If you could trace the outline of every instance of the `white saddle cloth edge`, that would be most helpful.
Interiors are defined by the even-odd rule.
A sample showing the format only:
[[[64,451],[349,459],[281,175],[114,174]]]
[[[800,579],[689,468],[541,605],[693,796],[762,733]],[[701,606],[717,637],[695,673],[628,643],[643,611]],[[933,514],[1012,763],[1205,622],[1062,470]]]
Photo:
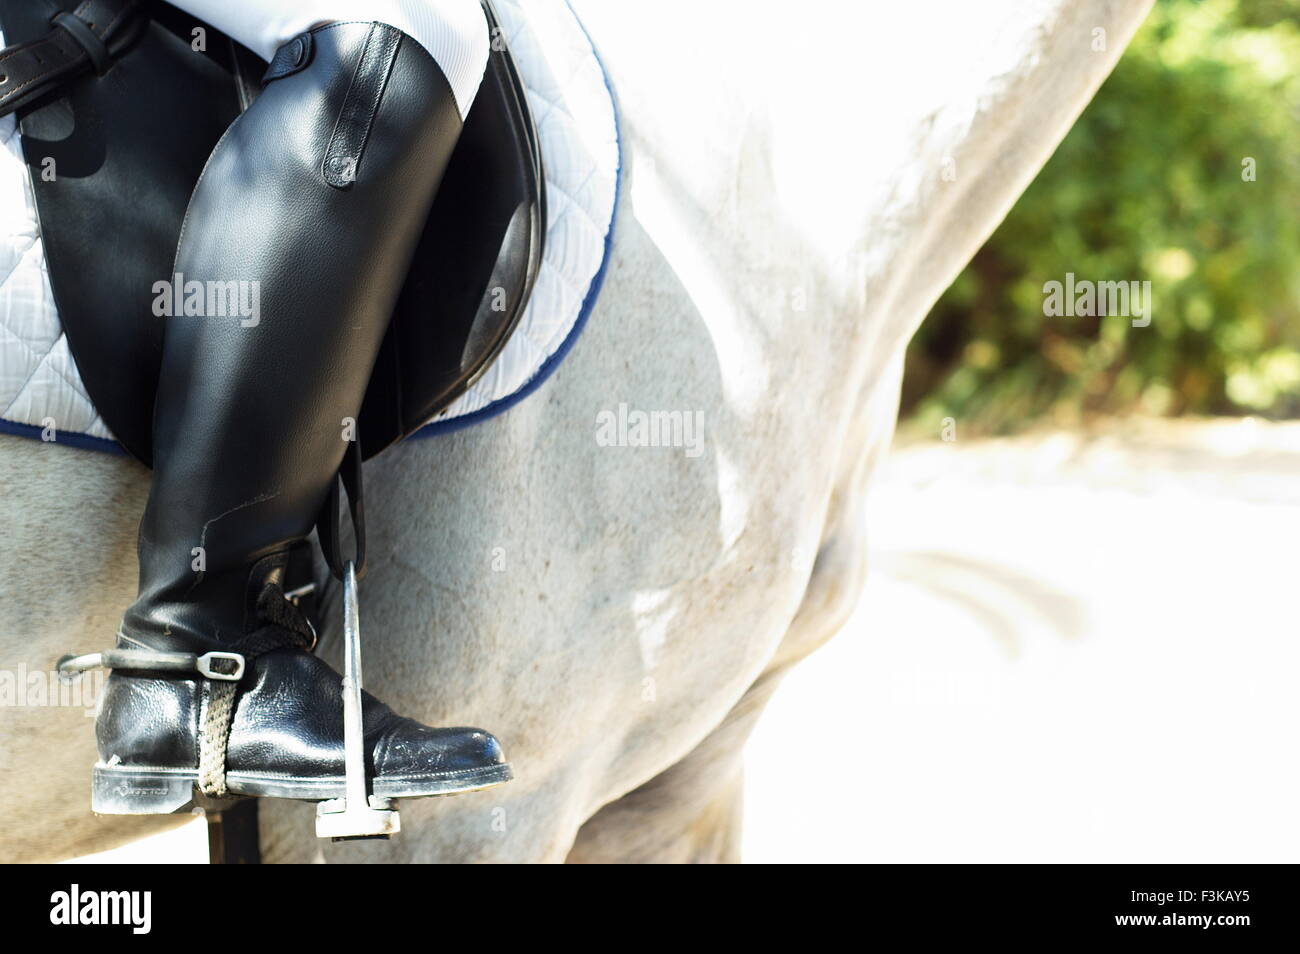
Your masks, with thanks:
[[[621,172],[621,147],[616,112],[608,78],[587,33],[566,0],[527,0],[527,15],[522,0],[499,0],[495,5],[508,46],[516,60],[540,139],[546,184],[548,217],[544,253],[536,284],[518,329],[480,380],[416,435],[428,436],[476,423],[508,409],[533,391],[555,370],[578,336],[599,294],[610,252]]]
[[[598,297],[610,252],[621,172],[621,146],[613,98],[605,72],[590,39],[566,0],[528,0],[526,5],[518,0],[495,0],[502,33],[516,61],[538,132],[546,181],[548,217],[544,252],[534,291],[517,328],[500,355],[469,390],[413,436],[424,437],[462,428],[502,413],[531,393],[555,370],[580,333]],[[0,357],[0,430],[86,448],[121,452],[87,396],[61,327],[51,290],[32,189],[13,115],[0,118]]]

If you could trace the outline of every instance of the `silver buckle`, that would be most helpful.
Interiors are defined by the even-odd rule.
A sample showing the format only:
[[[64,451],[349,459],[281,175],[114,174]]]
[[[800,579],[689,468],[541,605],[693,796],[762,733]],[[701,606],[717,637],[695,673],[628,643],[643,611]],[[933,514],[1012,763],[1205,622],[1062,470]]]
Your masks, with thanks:
[[[212,651],[197,657],[195,667],[199,673],[208,679],[216,681],[239,681],[243,676],[245,669],[245,659],[243,655],[231,652]],[[218,672],[212,668],[212,662],[218,660],[235,662],[235,669],[234,673]]]

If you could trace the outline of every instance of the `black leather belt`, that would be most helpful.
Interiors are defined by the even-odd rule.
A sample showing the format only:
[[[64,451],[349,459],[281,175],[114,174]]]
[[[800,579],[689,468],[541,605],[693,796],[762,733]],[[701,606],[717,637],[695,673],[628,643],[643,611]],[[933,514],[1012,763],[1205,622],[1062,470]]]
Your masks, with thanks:
[[[43,37],[0,50],[0,117],[39,99],[71,79],[91,70],[102,76],[139,35],[139,28],[146,22],[135,0],[86,0],[72,12],[60,12],[51,19],[51,31]]]

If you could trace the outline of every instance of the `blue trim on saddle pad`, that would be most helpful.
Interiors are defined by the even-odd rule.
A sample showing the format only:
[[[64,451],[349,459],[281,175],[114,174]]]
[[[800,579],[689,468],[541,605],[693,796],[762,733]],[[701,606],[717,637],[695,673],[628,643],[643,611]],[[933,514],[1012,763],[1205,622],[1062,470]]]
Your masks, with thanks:
[[[114,440],[72,431],[55,431],[55,441],[44,441],[42,435],[44,428],[40,426],[17,422],[0,418],[0,432],[33,439],[47,443],[62,444],[78,448],[115,454],[126,455],[125,450]]]

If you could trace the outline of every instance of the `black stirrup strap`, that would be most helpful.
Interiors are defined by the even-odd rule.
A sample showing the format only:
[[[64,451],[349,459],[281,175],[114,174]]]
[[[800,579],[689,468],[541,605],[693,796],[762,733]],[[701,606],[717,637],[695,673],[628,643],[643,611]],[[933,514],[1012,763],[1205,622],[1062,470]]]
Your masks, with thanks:
[[[85,0],[72,13],[59,12],[51,20],[51,32],[37,39],[7,47],[0,54],[0,116],[8,114],[41,98],[74,78],[92,70],[101,76],[138,36],[146,18],[140,11],[135,0]]]
[[[362,453],[359,439],[355,438],[349,442],[345,457],[331,485],[316,525],[319,541],[324,558],[334,577],[343,581],[348,560],[343,552],[342,529],[340,522],[340,490],[346,492],[348,510],[354,534],[354,555],[351,561],[354,565],[357,579],[363,579],[366,568],[366,543],[362,480]]]

